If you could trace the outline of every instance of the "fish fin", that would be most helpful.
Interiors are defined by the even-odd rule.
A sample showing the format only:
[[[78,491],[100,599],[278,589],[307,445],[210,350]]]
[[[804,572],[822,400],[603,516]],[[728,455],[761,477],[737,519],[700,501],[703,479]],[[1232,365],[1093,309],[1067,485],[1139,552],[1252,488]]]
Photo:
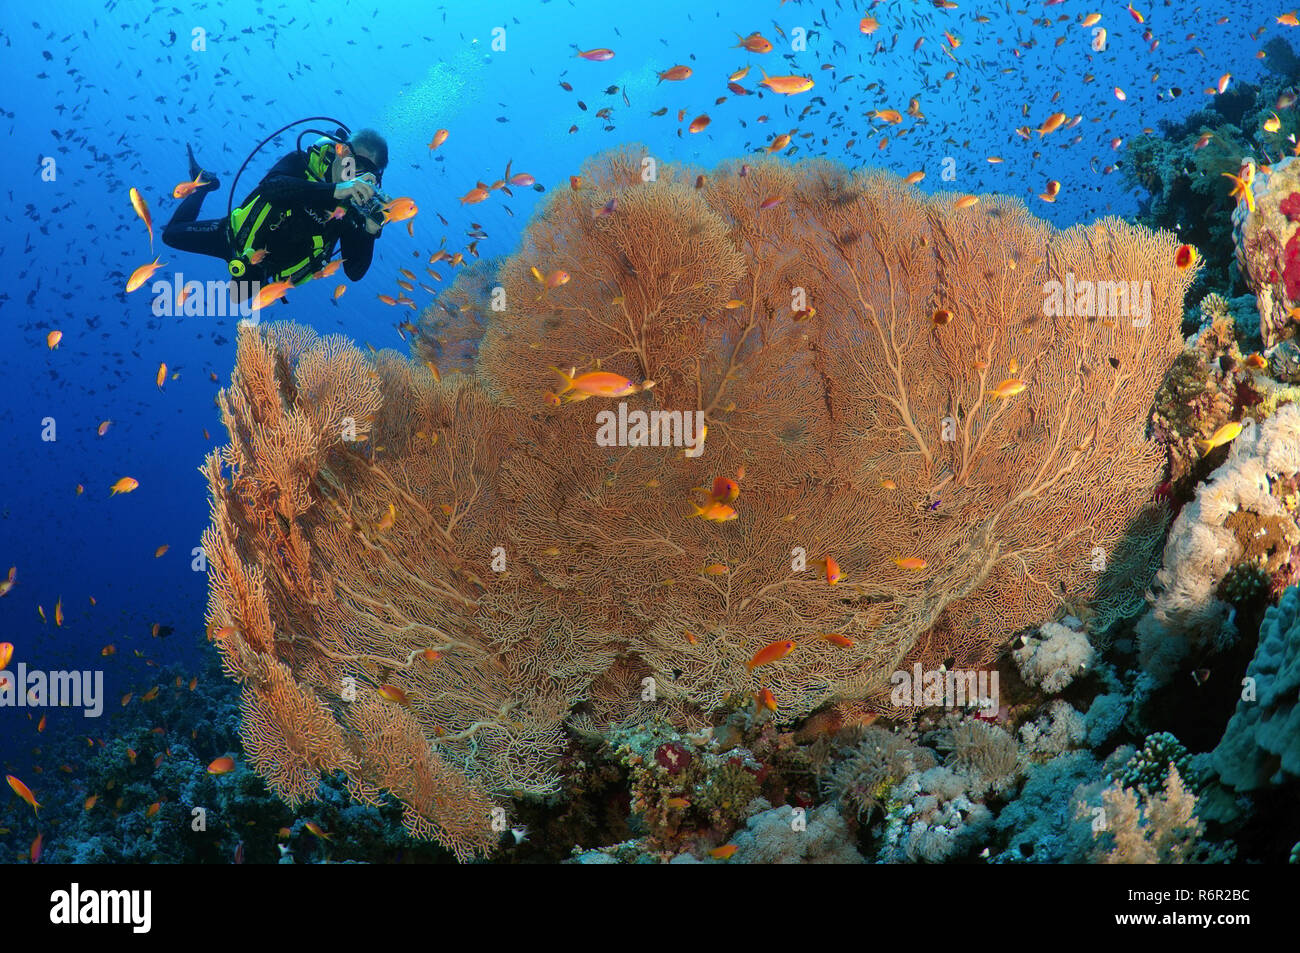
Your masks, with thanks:
[[[551,365],[550,369],[556,372],[565,382],[565,387],[561,389],[557,392],[557,396],[562,395],[572,389],[574,385],[573,374],[576,373],[576,368],[573,368],[571,372],[567,374],[562,370]]]

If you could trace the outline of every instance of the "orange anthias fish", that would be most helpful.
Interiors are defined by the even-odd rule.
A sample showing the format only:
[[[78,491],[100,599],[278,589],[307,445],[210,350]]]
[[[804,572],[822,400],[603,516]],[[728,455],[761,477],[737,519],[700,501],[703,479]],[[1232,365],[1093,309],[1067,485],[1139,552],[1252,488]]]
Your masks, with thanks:
[[[438,129],[435,133],[427,148],[431,151],[436,149],[447,140],[449,133],[447,129]]]
[[[791,95],[807,91],[815,85],[814,81],[810,78],[793,75],[779,76],[769,76],[763,71],[763,78],[758,85],[767,87],[774,92],[786,95]]]
[[[149,233],[151,250],[153,245],[152,222],[147,204],[143,198],[135,187],[131,187],[129,191],[130,200],[136,213],[145,223]]]
[[[14,654],[14,647],[12,643],[5,642],[0,644],[0,670],[6,669]]]
[[[488,186],[481,182],[477,182],[476,187],[465,194],[460,200],[460,204],[476,204],[485,201],[488,197],[490,193]]]
[[[389,684],[384,684],[379,687],[378,692],[381,698],[404,707],[409,707],[410,703],[408,695],[399,687]]]
[[[671,81],[681,81],[686,79],[693,75],[693,71],[689,66],[683,65],[675,65],[669,69],[657,74],[660,83],[666,80]]]
[[[1026,390],[1026,386],[1024,382],[1013,378],[1001,382],[990,392],[996,399],[1002,399],[1014,396]]]
[[[734,844],[727,844],[708,851],[709,855],[715,859],[724,860],[731,858],[738,851],[738,846]]]
[[[707,521],[720,523],[736,519],[738,515],[736,510],[730,505],[714,501],[709,501],[703,506],[692,503],[693,512],[688,518],[699,516]]]
[[[142,265],[135,269],[128,280],[126,287],[126,291],[130,293],[142,286],[159,268],[164,267],[166,263],[161,263],[158,257],[153,262]]]
[[[1042,125],[1035,130],[1041,137],[1059,129],[1065,122],[1067,118],[1065,113],[1059,112],[1051,115],[1048,118]]]
[[[756,711],[761,711],[765,709],[773,712],[777,711],[778,706],[774,695],[769,688],[763,687],[755,696]]]
[[[306,829],[316,837],[327,840],[332,840],[332,835],[326,832],[314,821],[309,821],[304,824]]]
[[[259,310],[274,302],[294,287],[291,281],[278,281],[265,286],[260,289],[251,306],[252,311]]]
[[[111,495],[116,495],[119,493],[129,493],[138,488],[139,484],[137,480],[131,477],[122,477],[111,486]]]
[[[742,47],[748,51],[753,53],[762,54],[769,52],[773,49],[773,44],[765,38],[759,32],[755,31],[746,37],[741,37],[740,34],[736,34],[739,42],[731,48]]]
[[[903,569],[917,571],[925,569],[927,565],[926,561],[918,557],[895,557],[893,560],[898,567]]]
[[[63,336],[63,332],[58,330],[52,330],[47,335],[47,348],[51,350],[57,348]]]
[[[795,647],[795,642],[786,640],[773,642],[757,652],[747,664],[747,668],[751,670],[757,667],[777,661],[791,654]]]
[[[23,800],[33,808],[34,812],[38,812],[41,806],[36,800],[32,791],[19,779],[11,775],[7,775],[7,781],[12,790]]]
[[[235,767],[235,763],[233,757],[225,756],[216,759],[208,766],[207,771],[210,774],[216,776],[224,775],[233,771]]]
[[[210,184],[206,181],[202,181],[198,176],[192,181],[188,181],[177,184],[173,191],[173,198],[178,199],[182,199],[190,195],[195,189]]]
[[[161,362],[156,373],[156,385],[158,389],[162,390],[167,374],[167,366],[165,362]]]
[[[615,54],[611,49],[605,48],[595,48],[590,50],[584,51],[574,46],[578,51],[577,56],[593,62],[600,62],[610,60]]]
[[[6,579],[0,582],[0,597],[2,597],[10,591],[15,583],[16,571],[16,566],[10,568]],[[0,668],[4,667],[0,664]]]
[[[576,376],[576,368],[572,368],[568,374],[557,368],[551,367],[564,380],[565,385],[556,396],[562,395],[571,390],[587,396],[612,397],[626,396],[646,388],[646,384],[638,385],[620,375],[611,372],[601,371],[590,372]]]
[[[823,565],[828,585],[836,585],[843,578],[843,574],[834,558],[828,556],[824,559],[818,561],[818,565]]]
[[[408,197],[399,197],[393,199],[383,206],[385,224],[404,221],[413,218],[418,212],[418,206]]]
[[[54,608],[54,618],[57,627],[61,627],[64,619],[61,601],[61,597],[59,597]]]

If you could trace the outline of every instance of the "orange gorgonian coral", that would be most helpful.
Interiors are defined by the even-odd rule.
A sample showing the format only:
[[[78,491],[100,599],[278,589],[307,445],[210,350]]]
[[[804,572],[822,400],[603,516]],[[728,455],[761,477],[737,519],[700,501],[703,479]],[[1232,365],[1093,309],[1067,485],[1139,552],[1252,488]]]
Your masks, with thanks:
[[[417,362],[387,351],[370,358],[344,342],[286,326],[241,331],[237,369],[221,403],[232,441],[204,466],[212,491],[210,624],[231,674],[245,682],[245,738],[257,769],[288,799],[308,797],[321,772],[342,771],[360,797],[399,796],[412,832],[441,839],[463,856],[490,848],[489,795],[552,791],[566,723],[596,729],[656,713],[698,728],[719,708],[768,687],[783,719],[878,690],[903,662],[987,663],[1015,630],[1091,601],[1103,622],[1137,605],[1165,522],[1150,504],[1162,458],[1144,434],[1155,385],[1178,349],[1183,296],[1195,273],[1174,267],[1175,239],[1112,219],[1059,232],[1003,197],[957,211],[950,196],[925,197],[888,174],[847,172],[829,162],[724,164],[695,188],[697,171],[660,166],[648,182],[640,155],[624,150],[590,163],[582,190],[553,193],[527,228],[520,250],[487,274],[484,263],[424,315]],[[609,371],[654,386],[621,399],[631,411],[701,412],[708,432],[699,456],[681,447],[601,445],[599,412],[618,411],[619,399],[547,400],[562,383],[552,368]],[[691,516],[715,477],[739,478],[736,519],[718,523]],[[795,643],[789,655],[751,670],[750,659],[778,639]],[[816,562],[828,556],[843,570],[833,585]]]

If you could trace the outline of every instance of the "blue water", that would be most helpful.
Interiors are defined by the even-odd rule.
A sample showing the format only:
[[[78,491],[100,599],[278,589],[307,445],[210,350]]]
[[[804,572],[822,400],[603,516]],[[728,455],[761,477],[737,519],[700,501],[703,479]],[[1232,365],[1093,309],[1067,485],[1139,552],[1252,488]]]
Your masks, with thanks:
[[[297,117],[326,115],[385,134],[391,151],[384,187],[419,204],[413,239],[401,225],[388,226],[367,276],[335,303],[330,294],[342,276],[299,288],[266,313],[383,347],[402,347],[395,323],[415,315],[382,305],[401,266],[419,272],[443,235],[455,251],[473,221],[489,234],[478,247],[486,257],[510,253],[541,195],[528,187],[466,207],[458,199],[478,182],[500,178],[508,160],[549,189],[565,186],[587,156],[609,147],[640,141],[659,159],[710,165],[757,149],[795,128],[793,160],[819,155],[926,177],[919,188],[1011,193],[1058,226],[1137,210],[1139,197],[1105,169],[1123,157],[1110,143],[1205,107],[1222,73],[1243,84],[1266,75],[1260,44],[1281,32],[1276,3],[1138,3],[1148,22],[1139,26],[1120,2],[962,1],[955,11],[907,1],[876,4],[874,36],[858,31],[864,5],[741,0],[703,8],[695,3],[220,3],[186,7],[138,2],[5,5],[0,15],[2,235],[0,253],[0,573],[17,566],[17,585],[0,602],[0,640],[16,644],[16,660],[45,668],[104,669],[108,714],[93,726],[76,711],[51,710],[43,739],[27,709],[0,708],[0,758],[6,770],[30,778],[51,738],[108,734],[122,693],[146,690],[157,678],[154,664],[200,673],[210,656],[203,634],[205,579],[190,563],[207,519],[206,487],[196,468],[223,437],[213,398],[234,364],[233,319],[153,317],[148,289],[125,295],[126,276],[161,254],[160,278],[224,279],[221,261],[169,250],[158,240],[186,171],[184,143],[222,179],[223,191],[208,196],[202,218],[221,214],[234,173],[258,139]],[[756,95],[759,69],[813,77],[815,89],[797,96]],[[240,183],[238,199],[294,144],[290,133],[257,155]],[[1014,129],[1038,126],[1056,111],[1084,117],[1077,127],[1024,141]],[[865,119],[867,109],[905,109],[913,96],[925,117],[888,126]],[[1106,52],[1094,52],[1079,19],[1097,10],[1109,34]],[[134,185],[153,211],[154,248],[127,197]],[[755,30],[777,46],[763,56],[732,46]],[[571,44],[616,51],[606,63],[576,58]],[[656,74],[680,63],[695,71],[687,81],[658,83]],[[110,484],[126,474],[140,480],[135,493],[110,498]],[[748,64],[744,97],[728,92],[727,76]],[[1054,205],[1035,198],[1049,178],[1062,182]],[[439,127],[451,135],[435,154],[426,145]],[[701,113],[712,120],[698,135],[685,129]],[[154,385],[160,361],[170,368],[163,390]],[[195,30],[205,30],[206,51],[191,50]],[[154,622],[175,628],[166,639],[150,635]],[[47,350],[46,334],[63,331],[60,348]],[[51,618],[59,598],[66,618],[61,628]],[[961,43],[947,56],[944,29]],[[947,157],[957,179],[940,178]]]

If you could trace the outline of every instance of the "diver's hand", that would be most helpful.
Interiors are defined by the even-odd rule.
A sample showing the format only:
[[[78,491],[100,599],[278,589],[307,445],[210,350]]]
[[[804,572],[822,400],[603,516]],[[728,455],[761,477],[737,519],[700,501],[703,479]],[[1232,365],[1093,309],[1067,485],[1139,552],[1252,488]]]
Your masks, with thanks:
[[[373,196],[375,190],[373,186],[361,179],[353,179],[336,185],[334,192],[334,199],[339,200],[347,199],[363,205]]]
[[[365,229],[371,236],[378,236],[381,232],[383,226],[375,222],[367,217],[363,217]]]

